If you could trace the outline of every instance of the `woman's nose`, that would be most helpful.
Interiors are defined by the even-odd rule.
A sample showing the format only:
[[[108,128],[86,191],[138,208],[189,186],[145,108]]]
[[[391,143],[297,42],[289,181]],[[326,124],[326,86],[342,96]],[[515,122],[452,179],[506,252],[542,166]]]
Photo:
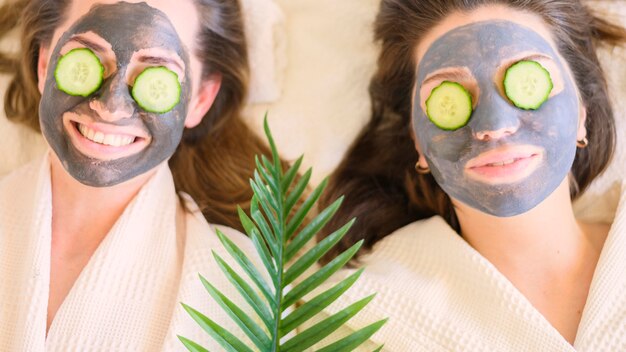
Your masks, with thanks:
[[[470,127],[475,138],[482,141],[495,140],[515,134],[520,126],[519,110],[511,105],[508,101],[501,97],[498,93],[494,92],[490,96],[484,95],[473,113],[473,117],[470,121]]]
[[[106,80],[103,85],[100,96],[93,99],[88,103],[91,109],[97,112],[101,119],[111,122],[131,117],[134,112],[134,107],[133,100],[130,94],[129,88],[122,74],[118,74]]]

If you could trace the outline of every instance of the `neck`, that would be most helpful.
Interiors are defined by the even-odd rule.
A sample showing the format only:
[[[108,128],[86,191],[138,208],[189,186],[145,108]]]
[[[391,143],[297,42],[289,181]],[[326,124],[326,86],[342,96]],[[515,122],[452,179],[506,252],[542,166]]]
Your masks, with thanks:
[[[552,194],[535,208],[523,214],[511,217],[502,218],[483,213],[466,205],[455,202],[455,206],[462,231],[462,235],[467,242],[498,268],[507,268],[511,270],[522,269],[527,271],[533,267],[552,271],[571,265],[580,260],[581,253],[587,252],[592,246],[581,225],[575,219],[570,198],[567,177]]]
[[[55,154],[51,153],[52,223],[53,242],[60,241],[73,244],[78,248],[91,245],[97,245],[107,234],[128,205],[155,171],[138,176],[131,180],[114,186],[100,188],[83,185],[71,176],[63,167],[61,162]]]
[[[567,178],[553,193],[535,208],[523,214],[507,218],[499,218],[478,211],[463,204],[455,203],[463,235],[467,242],[496,267],[562,335],[570,343],[574,343],[580,321],[598,259],[608,232],[608,226],[601,226],[579,223],[574,216],[570,199]]]

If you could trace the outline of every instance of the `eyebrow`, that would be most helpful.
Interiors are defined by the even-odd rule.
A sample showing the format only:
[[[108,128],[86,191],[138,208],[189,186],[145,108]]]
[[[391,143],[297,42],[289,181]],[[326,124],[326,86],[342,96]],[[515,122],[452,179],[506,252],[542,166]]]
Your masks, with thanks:
[[[106,48],[83,37],[79,35],[75,35],[69,40],[72,41],[77,42],[93,50],[93,51],[104,52],[106,51]]]
[[[459,81],[472,77],[467,72],[457,71],[442,71],[444,72],[438,72],[430,75],[421,83],[424,85],[434,81],[444,80]]]
[[[178,60],[172,58],[166,57],[161,57],[145,55],[141,55],[136,59],[140,62],[158,65],[171,64],[177,66],[180,70],[184,72],[184,68],[183,68]]]
[[[523,61],[531,61],[543,59],[544,60],[549,60],[554,61],[554,59],[550,56],[545,54],[539,53],[533,53],[522,56],[516,57],[514,57],[506,60],[502,62],[501,63],[498,67],[509,66],[516,62]]]

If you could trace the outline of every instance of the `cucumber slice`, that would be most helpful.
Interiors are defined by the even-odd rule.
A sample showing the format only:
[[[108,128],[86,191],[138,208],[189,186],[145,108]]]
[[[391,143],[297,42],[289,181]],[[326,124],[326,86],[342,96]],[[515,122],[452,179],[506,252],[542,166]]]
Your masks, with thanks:
[[[471,116],[473,108],[471,94],[460,84],[455,82],[445,81],[433,89],[429,97],[426,101],[426,111],[427,115],[433,124],[444,130],[455,130],[465,126],[468,122]]]
[[[78,48],[70,51],[61,57],[58,62],[54,73],[58,89],[70,95],[87,97],[99,89],[102,83],[104,74],[104,68],[99,59],[89,48]]]
[[[550,74],[542,65],[535,61],[528,61],[524,60],[516,63],[507,69],[504,80],[504,87],[506,95],[515,106],[525,110],[536,110],[548,99],[553,87],[553,83]]]
[[[159,66],[146,68],[136,79],[132,89],[132,96],[141,108],[148,112],[157,113],[161,114],[169,111],[180,102],[181,87],[178,79],[178,75],[174,72],[165,67]]]

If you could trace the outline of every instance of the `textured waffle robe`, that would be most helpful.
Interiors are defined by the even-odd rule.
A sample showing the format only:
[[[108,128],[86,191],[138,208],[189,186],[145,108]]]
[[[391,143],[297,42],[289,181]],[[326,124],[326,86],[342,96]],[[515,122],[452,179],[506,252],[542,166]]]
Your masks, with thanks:
[[[190,211],[184,211],[176,194],[171,173],[166,163],[162,164],[124,211],[85,266],[57,312],[46,337],[47,308],[49,291],[52,211],[51,203],[50,162],[47,156],[6,176],[0,183],[0,351],[26,351],[30,352],[53,351],[186,351],[176,335],[187,337],[212,350],[221,350],[183,309],[179,302],[183,302],[200,311],[215,321],[235,331],[234,325],[218,305],[211,299],[198,278],[199,273],[237,303],[239,296],[215,264],[211,251],[215,251],[232,264],[230,257],[217,238],[214,227],[207,223],[188,196],[182,195]],[[252,251],[251,242],[243,235],[229,228],[219,228],[246,252]]]
[[[372,252],[362,257],[363,275],[338,303],[331,306],[325,313],[334,313],[350,303],[376,292],[376,298],[335,337],[389,316],[389,322],[358,351],[371,351],[384,342],[383,351],[413,352],[460,351],[507,351],[595,352],[608,351],[626,351],[626,188],[623,184],[618,188],[619,202],[616,213],[596,267],[574,344],[570,345],[510,281],[466,242],[440,216],[415,222],[397,230],[376,244]],[[353,273],[356,268],[340,272],[331,279],[335,283]]]

